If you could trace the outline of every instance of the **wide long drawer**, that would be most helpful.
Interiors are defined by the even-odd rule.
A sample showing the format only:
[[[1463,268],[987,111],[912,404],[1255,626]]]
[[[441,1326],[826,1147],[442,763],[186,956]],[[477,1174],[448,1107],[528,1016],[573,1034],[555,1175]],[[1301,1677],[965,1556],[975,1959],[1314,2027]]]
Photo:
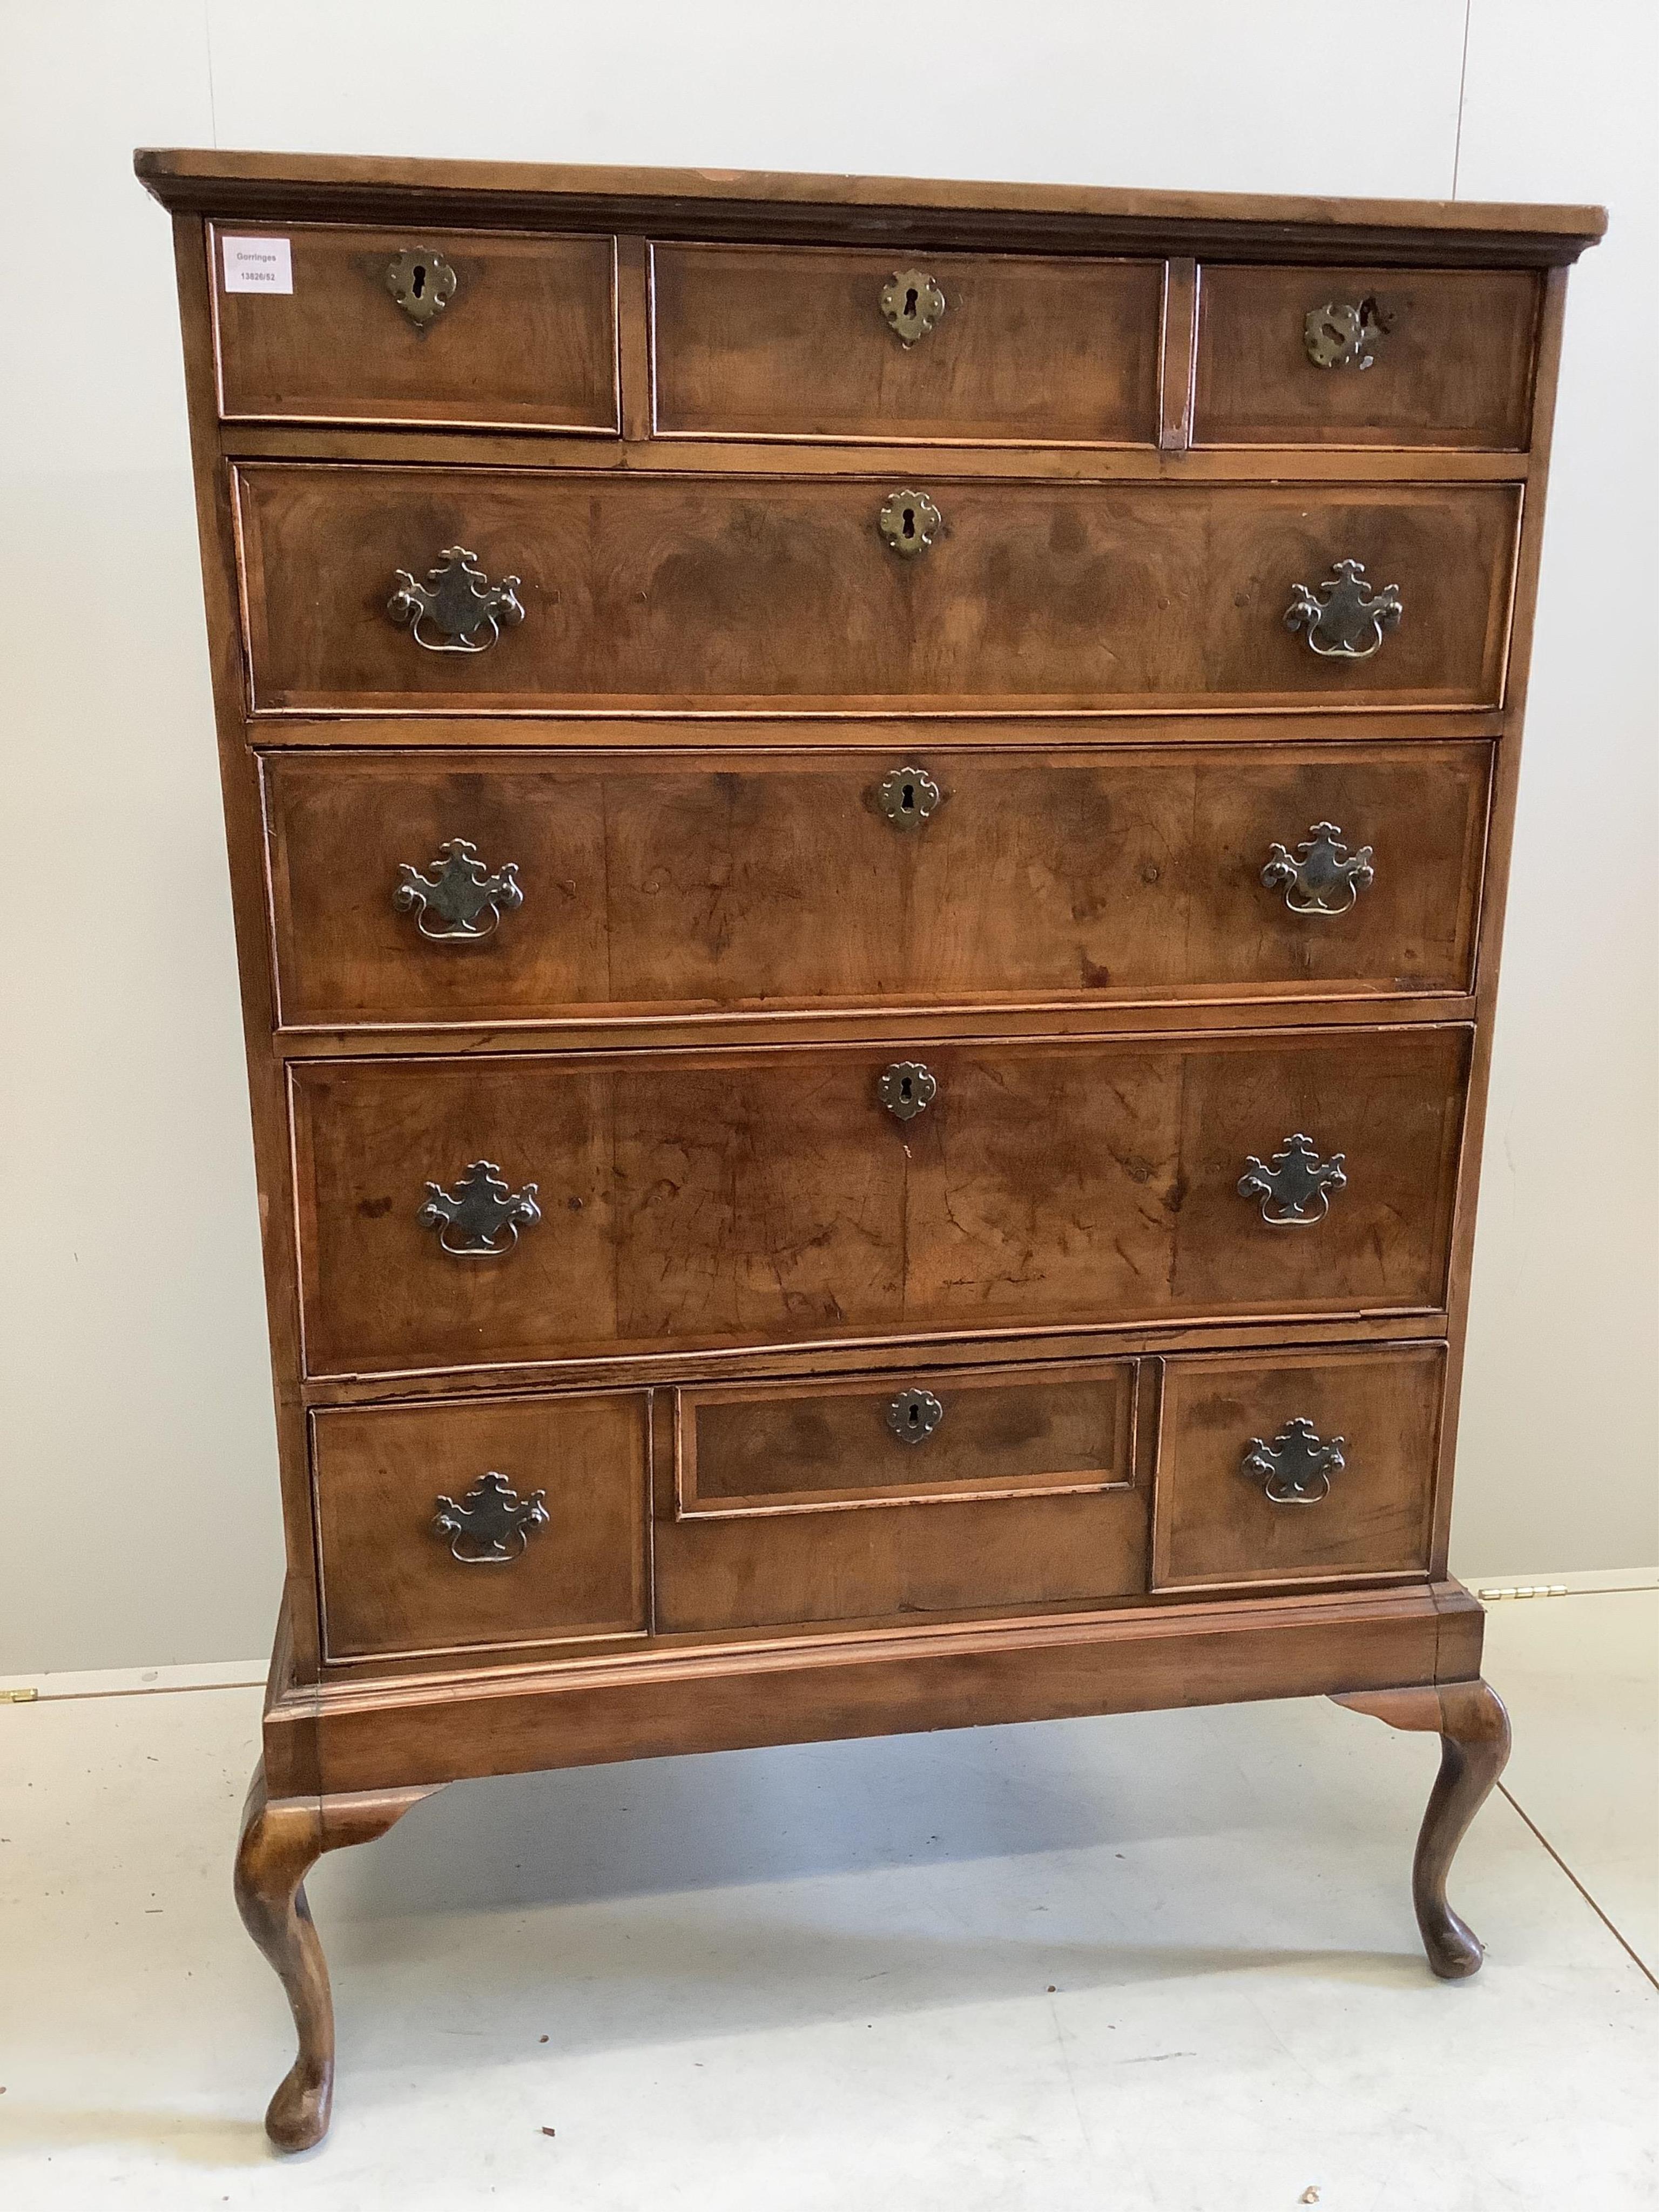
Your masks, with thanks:
[[[575,1016],[1059,1000],[1076,1002],[1463,991],[1471,985],[1491,748],[1467,744],[972,752],[920,744],[903,758],[849,751],[702,757],[345,754],[268,757],[264,765],[273,927],[283,1020],[291,1026],[482,1023]]]
[[[1442,1303],[1471,1033],[1452,1025],[1355,1033],[928,1046],[925,1061],[867,1047],[300,1062],[291,1066],[306,1358],[312,1373],[387,1372],[732,1346],[1210,1317],[1435,1310]]]
[[[755,477],[255,464],[237,472],[252,704],[256,711],[421,709],[425,712],[835,709],[1135,711],[1274,707],[1490,707],[1501,700],[1520,490],[1516,485],[1116,485],[996,481]]]

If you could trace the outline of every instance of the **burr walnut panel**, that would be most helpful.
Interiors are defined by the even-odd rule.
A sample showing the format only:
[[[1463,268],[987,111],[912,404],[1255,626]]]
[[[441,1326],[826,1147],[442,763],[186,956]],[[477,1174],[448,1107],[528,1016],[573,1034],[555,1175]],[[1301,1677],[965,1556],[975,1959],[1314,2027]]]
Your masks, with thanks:
[[[252,702],[256,710],[495,711],[918,709],[963,712],[1491,706],[1501,700],[1520,490],[1512,485],[1108,485],[939,478],[917,489],[939,505],[937,540],[907,559],[894,553],[878,521],[895,489],[891,478],[684,477],[550,471],[255,464],[238,471]],[[387,607],[399,571],[420,576],[455,547],[467,548],[494,586],[510,576],[522,615],[486,650],[427,650]],[[1405,611],[1372,659],[1316,653],[1285,621],[1298,585],[1319,590],[1340,561],[1362,562],[1370,588],[1397,586]]]
[[[1055,1000],[1075,1002],[1465,991],[1471,981],[1491,752],[1486,743],[1176,750],[964,751],[915,742],[903,759],[842,751],[708,756],[681,763],[628,754],[540,757],[489,754],[281,756],[264,762],[275,944],[284,1023],[300,1026],[496,1022],[568,1016]],[[473,846],[479,875],[514,865],[523,905],[498,914],[484,905],[469,935],[426,935],[398,885],[459,837]],[[1321,823],[1334,823],[1353,855],[1369,848],[1371,880],[1327,892],[1330,912],[1297,911],[1313,894],[1262,877],[1276,846],[1294,855]],[[882,809],[883,784],[912,765],[936,788],[925,820],[899,828]]]
[[[1528,444],[1534,362],[1540,299],[1539,276],[1530,270],[1472,271],[1352,267],[1310,268],[1207,264],[1200,270],[1194,404],[1194,442],[1201,446],[1328,446],[1517,449]]]
[[[915,248],[849,250],[660,243],[652,249],[653,399],[658,434],[762,438],[1123,445],[1158,441],[1163,263],[918,252]],[[890,322],[883,312],[884,295],[896,275],[891,310],[897,319],[912,295],[911,320]]]
[[[212,268],[220,409],[226,418],[343,423],[394,422],[615,434],[618,427],[614,245],[609,237],[493,234],[444,229],[398,232],[297,224],[281,230],[290,244],[293,289],[289,295],[226,292],[219,268]],[[447,303],[419,321],[398,305],[387,272],[404,255],[422,264],[409,282],[447,294]],[[208,248],[216,261],[222,243],[210,226]],[[452,293],[441,272],[446,264],[455,279]]]
[[[1370,1351],[1175,1358],[1166,1363],[1158,1452],[1153,1586],[1161,1589],[1425,1571],[1445,1364],[1443,1346],[1418,1345]],[[1295,1458],[1296,1438],[1275,1455],[1291,1422],[1307,1422],[1318,1443]],[[1300,1497],[1283,1476],[1311,1467],[1316,1470]],[[1250,1449],[1266,1445],[1266,1461]]]
[[[1058,1329],[1163,1319],[1434,1310],[1442,1301],[1468,1060],[1468,1031],[1450,1026],[1367,1033],[929,1046],[933,1103],[905,1121],[884,1106],[878,1085],[894,1052],[865,1047],[295,1064],[291,1069],[307,1353],[313,1373],[371,1373],[667,1351],[1023,1328]],[[493,1161],[514,1193],[532,1183],[540,1216],[500,1253],[454,1257],[420,1215],[428,1182],[449,1188],[477,1160]],[[1285,1224],[1237,1188],[1252,1157],[1267,1164],[1293,1132],[1346,1167],[1323,1220]]]

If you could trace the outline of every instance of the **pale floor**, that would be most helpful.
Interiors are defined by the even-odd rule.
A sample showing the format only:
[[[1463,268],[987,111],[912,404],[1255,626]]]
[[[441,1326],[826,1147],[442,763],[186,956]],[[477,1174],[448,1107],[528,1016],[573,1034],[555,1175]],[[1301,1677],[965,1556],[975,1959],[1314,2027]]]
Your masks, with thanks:
[[[707,1758],[462,1786],[419,1808],[381,1844],[325,1861],[310,1887],[335,1972],[343,2067],[332,2137],[299,2161],[268,2153],[258,2115],[292,2049],[279,1989],[240,1931],[228,1897],[228,1854],[256,1738],[258,1693],[249,1687],[52,1699],[0,1710],[0,2204],[38,2207],[569,2208],[571,2212],[1440,2212],[1655,2204],[1659,1947],[1656,1723],[1659,1591],[1504,1602],[1491,1613],[1487,1671],[1515,1712],[1516,1756],[1458,1858],[1452,1893],[1490,1947],[1480,1977],[1448,1987],[1427,1975],[1408,1908],[1407,1868],[1437,1747],[1323,1703],[1278,1704]]]

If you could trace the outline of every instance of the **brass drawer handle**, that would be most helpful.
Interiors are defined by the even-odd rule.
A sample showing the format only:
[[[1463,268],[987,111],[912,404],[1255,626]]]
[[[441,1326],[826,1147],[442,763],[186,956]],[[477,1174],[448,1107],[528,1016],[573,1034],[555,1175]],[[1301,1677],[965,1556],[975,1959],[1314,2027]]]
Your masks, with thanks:
[[[1262,1220],[1273,1226],[1316,1225],[1329,1211],[1330,1194],[1346,1187],[1344,1153],[1322,1160],[1310,1138],[1299,1133],[1288,1136],[1268,1165],[1255,1156],[1247,1158],[1246,1171],[1236,1188],[1241,1196],[1260,1200]]]
[[[930,547],[943,522],[939,510],[927,494],[910,489],[899,489],[892,493],[879,512],[878,526],[890,548],[902,558],[913,558]]]
[[[1346,1439],[1339,1436],[1325,1443],[1320,1439],[1312,1422],[1302,1416],[1288,1419],[1270,1444],[1259,1437],[1249,1440],[1241,1462],[1241,1471],[1250,1481],[1261,1483],[1269,1502],[1276,1505],[1314,1505],[1329,1495],[1332,1475],[1345,1470]]]
[[[459,1503],[445,1494],[436,1498],[433,1532],[450,1538],[450,1554],[462,1565],[509,1564],[523,1554],[532,1531],[548,1523],[544,1490],[538,1489],[522,1500],[501,1474],[492,1471],[481,1475]]]
[[[465,839],[446,840],[425,876],[410,863],[398,864],[399,881],[391,896],[398,912],[415,912],[419,934],[436,943],[477,943],[494,934],[503,915],[521,907],[524,895],[513,862],[492,873],[477,859],[477,848]],[[434,916],[447,926],[433,927]]]
[[[892,769],[877,787],[877,799],[884,814],[899,830],[913,830],[928,819],[939,805],[943,795],[939,787],[925,769],[911,765],[902,765]]]
[[[536,1225],[542,1218],[537,1201],[538,1185],[532,1182],[514,1194],[495,1164],[482,1160],[471,1163],[451,1191],[428,1181],[425,1186],[428,1196],[416,1218],[420,1225],[435,1231],[442,1250],[454,1257],[504,1256],[517,1243],[520,1228]]]
[[[927,271],[913,269],[896,271],[883,288],[879,300],[881,313],[907,351],[935,327],[946,311],[945,297],[934,279]]]
[[[492,586],[472,551],[458,546],[444,549],[423,584],[416,582],[411,572],[401,568],[394,572],[394,590],[387,603],[386,614],[398,625],[410,627],[416,642],[428,651],[477,653],[497,643],[502,629],[523,622],[526,610],[516,595],[522,580],[511,574]]]
[[[924,1064],[906,1061],[890,1065],[882,1074],[877,1085],[879,1102],[902,1122],[908,1122],[923,1112],[936,1097],[939,1087],[937,1079]]]
[[[890,1431],[902,1444],[916,1445],[927,1441],[939,1427],[945,1411],[940,1400],[928,1390],[910,1387],[896,1396],[886,1407],[885,1420]]]
[[[404,312],[422,336],[447,308],[457,292],[459,281],[456,270],[440,252],[426,246],[404,249],[386,267],[385,282],[397,306]]]
[[[1369,888],[1375,880],[1371,847],[1365,846],[1349,855],[1338,825],[1325,821],[1310,825],[1308,842],[1297,844],[1294,854],[1283,844],[1273,843],[1260,880],[1267,889],[1285,888],[1285,905],[1294,914],[1308,915],[1333,915],[1346,913],[1353,907],[1361,890]]]
[[[1326,595],[1322,600],[1304,584],[1297,584],[1285,617],[1285,627],[1293,631],[1304,628],[1310,649],[1321,657],[1364,659],[1372,657],[1382,647],[1385,632],[1397,625],[1404,609],[1398,586],[1389,584],[1373,595],[1365,582],[1364,563],[1346,559],[1334,562],[1332,574],[1317,589]]]
[[[1376,345],[1394,327],[1394,317],[1382,309],[1374,295],[1353,303],[1330,303],[1309,310],[1304,319],[1304,341],[1309,360],[1322,369],[1368,369],[1375,363]]]

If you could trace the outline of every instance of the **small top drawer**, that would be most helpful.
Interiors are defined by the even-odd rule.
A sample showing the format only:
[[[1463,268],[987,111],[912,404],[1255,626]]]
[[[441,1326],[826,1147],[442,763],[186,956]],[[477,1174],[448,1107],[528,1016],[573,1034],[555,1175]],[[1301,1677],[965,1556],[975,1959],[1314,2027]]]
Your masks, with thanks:
[[[615,434],[618,428],[615,249],[612,238],[425,231],[404,233],[295,225],[281,234],[236,234],[210,228],[220,414],[227,420],[295,420],[321,422],[400,422]],[[261,248],[277,249],[265,267],[276,283],[240,290],[238,270],[259,262]]]
[[[710,245],[653,247],[653,416],[657,434],[793,440],[1125,446],[1157,442],[1163,264],[1030,257]]]
[[[1200,446],[1305,445],[1516,450],[1528,446],[1540,288],[1536,272],[1206,265],[1200,271],[1194,404],[1194,441]]]

